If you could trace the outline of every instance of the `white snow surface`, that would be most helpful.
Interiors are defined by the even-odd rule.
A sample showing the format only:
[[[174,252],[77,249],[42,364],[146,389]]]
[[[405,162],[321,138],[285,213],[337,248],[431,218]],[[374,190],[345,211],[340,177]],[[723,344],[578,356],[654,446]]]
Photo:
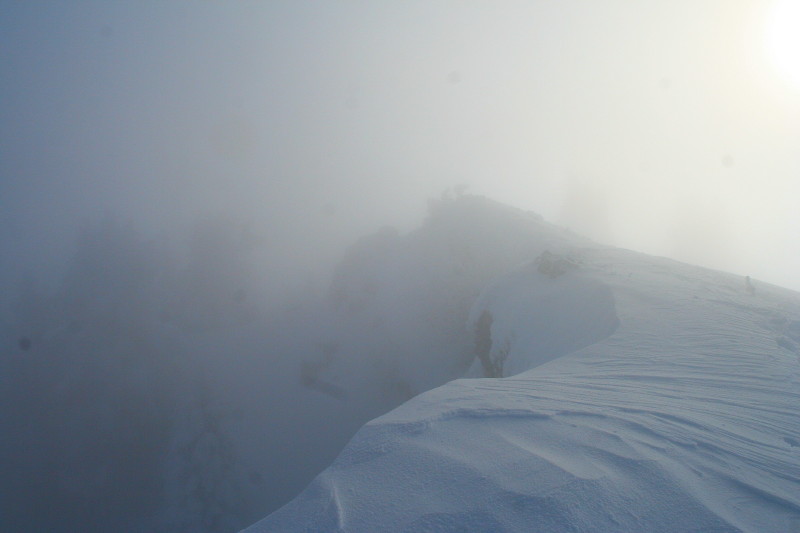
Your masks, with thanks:
[[[332,464],[299,497],[245,531],[249,533],[308,531],[331,532],[511,531],[530,532],[800,532],[800,297],[794,292],[756,282],[756,294],[748,294],[743,278],[623,250],[589,246],[566,250],[579,266],[554,279],[527,265],[494,281],[475,302],[469,321],[473,326],[484,311],[491,312],[492,356],[504,356],[503,379],[459,379],[422,394],[362,427]],[[477,362],[466,375],[481,375]]]

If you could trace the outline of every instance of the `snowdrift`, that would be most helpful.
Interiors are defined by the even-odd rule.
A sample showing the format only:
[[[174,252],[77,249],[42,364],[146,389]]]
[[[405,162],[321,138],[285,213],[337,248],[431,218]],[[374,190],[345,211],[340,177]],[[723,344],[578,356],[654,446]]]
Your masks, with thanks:
[[[249,533],[304,531],[467,531],[794,532],[800,530],[800,296],[790,291],[758,283],[751,295],[743,278],[625,251],[583,244],[552,232],[531,235],[531,249],[557,249],[576,266],[555,276],[545,274],[531,262],[491,283],[475,301],[468,323],[477,337],[482,315],[486,356],[503,368],[500,379],[460,379],[422,394],[364,426],[327,470],[293,501],[245,531]],[[467,376],[485,376],[477,353]]]

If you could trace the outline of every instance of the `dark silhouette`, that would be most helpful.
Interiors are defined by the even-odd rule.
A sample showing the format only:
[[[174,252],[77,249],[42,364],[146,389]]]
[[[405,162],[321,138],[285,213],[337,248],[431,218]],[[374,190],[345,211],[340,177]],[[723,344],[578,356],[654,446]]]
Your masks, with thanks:
[[[492,361],[491,356],[492,341],[491,334],[491,327],[493,320],[492,314],[486,309],[481,315],[476,325],[476,353],[483,367],[485,377],[492,377],[490,378],[502,377],[502,362],[496,363]]]
[[[577,263],[571,259],[551,253],[550,251],[545,250],[540,256],[536,258],[534,262],[538,272],[552,278],[556,278],[577,267]]]
[[[755,288],[752,283],[749,275],[745,277],[745,282],[746,292],[751,295],[754,295],[755,291]]]

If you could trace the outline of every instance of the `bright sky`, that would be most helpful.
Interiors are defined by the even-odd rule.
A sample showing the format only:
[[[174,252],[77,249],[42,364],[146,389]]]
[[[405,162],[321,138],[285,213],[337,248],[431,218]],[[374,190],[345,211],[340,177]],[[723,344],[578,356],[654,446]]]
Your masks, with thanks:
[[[531,211],[604,242],[726,270],[800,290],[800,208],[800,55],[798,2],[755,0],[668,0],[641,3],[624,0],[499,1],[293,2],[22,2],[5,5],[0,25],[0,270],[17,272],[28,263],[58,263],[69,250],[76,225],[111,210],[150,230],[181,227],[200,211],[234,211],[263,229],[286,265],[315,259],[386,223],[408,229],[421,219],[427,200],[455,184]]]

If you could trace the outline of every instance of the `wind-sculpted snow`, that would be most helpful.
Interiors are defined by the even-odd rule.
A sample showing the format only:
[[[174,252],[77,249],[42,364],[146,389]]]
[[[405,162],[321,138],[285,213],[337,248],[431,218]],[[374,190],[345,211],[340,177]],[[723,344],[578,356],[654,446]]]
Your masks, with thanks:
[[[488,355],[499,377],[512,375],[547,362],[594,343],[611,335],[619,324],[613,293],[607,285],[597,280],[578,273],[569,272],[554,278],[540,274],[531,267],[503,277],[484,292],[473,307],[469,320],[473,330],[477,330],[482,316],[492,321],[490,330],[491,344]],[[474,369],[471,374],[481,375]]]
[[[416,532],[420,531],[629,532],[800,532],[800,362],[797,349],[800,320],[800,297],[788,291],[756,283],[756,294],[748,294],[742,278],[619,250],[582,250],[582,263],[575,272],[550,280],[532,268],[498,280],[478,301],[472,315],[491,309],[493,343],[512,338],[505,369],[521,372],[503,379],[458,380],[421,395],[363,427],[336,460],[298,498],[246,531],[250,533],[289,531]],[[562,325],[537,326],[546,306],[564,296],[551,316],[565,318],[566,309],[584,317],[571,325],[602,323],[605,334],[589,334],[569,351]]]

